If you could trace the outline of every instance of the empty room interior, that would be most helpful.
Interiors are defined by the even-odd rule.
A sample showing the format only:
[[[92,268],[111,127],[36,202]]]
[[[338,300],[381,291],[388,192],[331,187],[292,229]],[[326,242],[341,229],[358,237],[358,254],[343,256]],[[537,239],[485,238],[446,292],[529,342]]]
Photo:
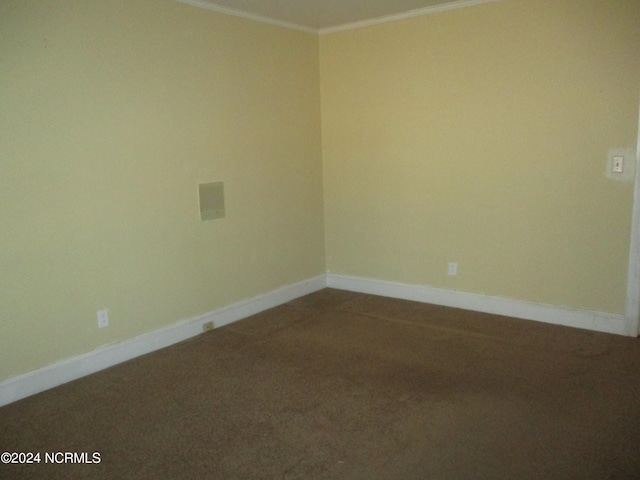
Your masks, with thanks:
[[[637,338],[640,307],[640,192],[636,192],[640,94],[640,3],[636,0],[480,0],[412,3],[403,11],[337,22],[316,12],[316,24],[241,9],[253,2],[189,0],[2,0],[0,14],[0,451],[38,449],[42,461],[29,470],[18,455],[0,465],[1,478],[64,478],[155,478],[163,472],[172,478],[318,478],[640,478],[640,346]],[[110,427],[112,445],[102,444],[86,425],[126,424],[132,418],[117,410],[102,411],[130,398],[140,424],[129,432]],[[186,458],[175,444],[185,439],[214,446]],[[60,466],[52,452],[90,452]],[[525,401],[544,390],[561,400]],[[146,418],[145,401],[167,414]],[[209,431],[199,415],[213,404]],[[596,417],[597,435],[582,423]],[[138,393],[154,377],[166,379]],[[173,421],[160,435],[153,426]]]

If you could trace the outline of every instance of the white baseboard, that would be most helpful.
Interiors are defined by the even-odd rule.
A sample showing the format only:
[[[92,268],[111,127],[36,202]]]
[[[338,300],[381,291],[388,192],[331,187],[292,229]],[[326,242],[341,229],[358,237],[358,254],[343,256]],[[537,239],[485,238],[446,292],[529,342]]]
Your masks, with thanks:
[[[426,286],[406,284],[328,273],[327,278],[327,287],[332,288],[409,300],[506,316],[608,333],[626,335],[626,321],[624,315],[590,311],[493,296],[441,289]]]
[[[216,327],[220,327],[327,287],[471,310],[500,315],[621,335],[626,335],[625,316],[601,312],[596,312],[485,295],[343,275],[329,273],[277,289],[262,295],[235,303],[221,308],[118,343],[104,346],[90,352],[63,360],[39,369],[0,382],[0,406],[5,405],[137,357],[188,339],[202,333],[204,323],[213,321]]]
[[[212,320],[217,328],[290,301],[301,296],[326,288],[326,275],[316,277],[277,289],[262,295],[235,303],[221,308],[118,343],[104,346],[90,352],[60,361],[34,371],[0,382],[0,406],[2,406],[134,358],[174,344],[203,333],[203,324]]]

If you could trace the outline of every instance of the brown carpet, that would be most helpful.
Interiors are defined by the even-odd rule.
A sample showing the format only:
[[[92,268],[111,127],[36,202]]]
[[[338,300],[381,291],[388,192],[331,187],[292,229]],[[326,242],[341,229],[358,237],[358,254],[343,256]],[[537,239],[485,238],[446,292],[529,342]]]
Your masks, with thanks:
[[[40,465],[0,465],[0,477],[15,479],[363,479],[441,479],[640,479],[640,340],[392,299],[327,289],[163,350],[0,408],[0,451],[42,453]],[[98,453],[100,464],[45,464],[44,454],[50,452]]]

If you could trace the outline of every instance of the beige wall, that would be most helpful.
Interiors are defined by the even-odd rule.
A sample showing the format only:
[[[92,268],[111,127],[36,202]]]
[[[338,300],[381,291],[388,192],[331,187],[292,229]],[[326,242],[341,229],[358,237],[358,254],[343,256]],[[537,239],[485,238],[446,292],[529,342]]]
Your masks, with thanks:
[[[634,164],[640,87],[640,2],[633,0],[508,0],[321,36],[320,49],[327,269],[334,273],[438,287],[613,313],[624,313],[633,184],[610,179],[606,173],[609,149],[632,150],[626,163]],[[448,261],[459,262],[459,276],[447,276]]]
[[[317,37],[313,35],[208,12],[167,0],[71,0],[64,2],[6,0],[0,3],[0,258],[0,380],[323,273],[326,267],[333,272],[617,313],[624,311],[633,183],[612,180],[606,172],[608,151],[636,148],[640,66],[640,6],[635,0],[508,0]],[[224,180],[227,217],[202,224],[198,218],[197,183]],[[111,326],[97,329],[96,309],[109,308]],[[445,276],[448,261],[459,261],[459,277]]]
[[[34,0],[5,0],[0,3],[0,353],[0,380],[163,326],[324,272],[322,184],[317,36],[230,17],[164,0],[69,0],[62,2]],[[227,217],[221,221],[199,222],[197,183],[224,180]],[[97,329],[96,310],[109,308],[110,327]]]

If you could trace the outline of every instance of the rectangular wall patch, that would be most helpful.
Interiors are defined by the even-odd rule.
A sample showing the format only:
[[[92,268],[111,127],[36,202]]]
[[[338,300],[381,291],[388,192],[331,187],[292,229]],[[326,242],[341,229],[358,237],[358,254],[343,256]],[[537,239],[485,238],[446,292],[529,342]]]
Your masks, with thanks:
[[[199,197],[200,215],[201,221],[205,221],[223,218],[225,217],[224,192],[224,186],[223,182],[216,182],[212,183],[207,183],[199,184]]]

